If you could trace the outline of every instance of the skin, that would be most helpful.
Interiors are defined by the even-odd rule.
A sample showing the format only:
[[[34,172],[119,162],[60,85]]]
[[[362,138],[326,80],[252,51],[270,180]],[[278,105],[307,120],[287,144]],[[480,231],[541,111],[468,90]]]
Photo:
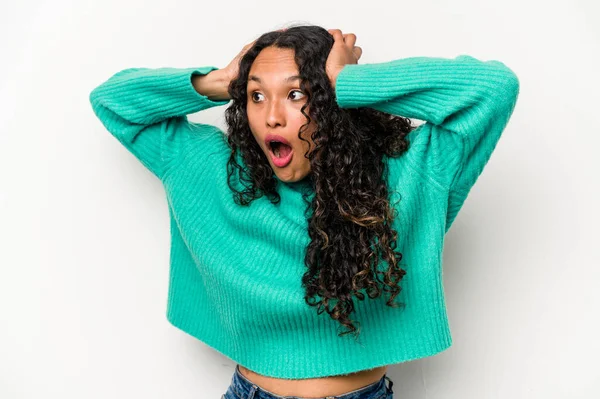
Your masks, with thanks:
[[[249,72],[247,108],[247,112],[250,128],[255,139],[267,158],[278,179],[285,182],[296,182],[305,178],[310,172],[310,161],[303,155],[315,147],[311,137],[317,125],[314,119],[302,133],[303,142],[298,136],[300,128],[307,120],[300,110],[307,100],[307,94],[300,89],[300,79],[288,80],[299,72],[294,59],[294,50],[271,46],[262,50],[254,61]],[[326,72],[334,90],[337,76],[345,65],[357,63],[362,54],[362,49],[355,45],[356,37],[353,33],[344,34],[338,29],[330,29],[334,42],[326,63]],[[291,144],[293,153],[292,161],[284,167],[277,167],[273,162],[268,146],[264,140],[269,133],[281,135]],[[223,88],[227,87],[228,81],[237,76],[239,59],[256,42],[254,41],[245,46],[239,54],[222,71],[216,71],[221,82],[219,94],[214,97],[220,99],[228,97]],[[308,106],[304,112],[309,113]]]
[[[362,370],[356,373],[326,377],[295,380],[289,380],[263,376],[249,370],[239,364],[240,373],[248,380],[266,390],[280,396],[294,396],[304,398],[317,398],[321,399],[328,396],[338,396],[361,388],[378,381],[386,374],[387,366],[378,367],[370,370]]]
[[[294,51],[290,49],[283,49],[275,47],[269,47],[262,50],[256,58],[250,69],[247,90],[248,94],[247,105],[247,112],[250,128],[255,139],[267,157],[277,177],[283,182],[294,182],[304,179],[310,172],[310,161],[303,156],[309,149],[309,144],[314,149],[314,143],[310,137],[316,126],[314,119],[301,136],[309,142],[302,141],[298,136],[300,128],[307,120],[300,110],[307,100],[307,94],[300,89],[300,78],[295,78],[290,81],[285,80],[298,74],[298,68],[294,60]],[[287,139],[293,149],[292,161],[284,167],[277,167],[273,162],[268,145],[263,141],[268,134],[277,134]]]
[[[249,77],[257,77],[261,82],[249,78],[247,89],[248,94],[247,109],[248,119],[253,136],[269,160],[271,166],[279,179],[285,182],[294,182],[304,179],[310,172],[310,162],[303,156],[309,149],[308,143],[298,139],[299,128],[307,122],[300,110],[306,99],[306,94],[300,89],[299,80],[286,81],[287,78],[298,74],[298,68],[295,62],[293,50],[269,47],[262,50],[251,67]],[[298,380],[287,380],[261,375],[239,365],[240,373],[251,382],[277,395],[310,398],[319,398],[342,395],[373,383],[382,378],[387,371],[387,365],[349,374]],[[326,73],[334,89],[337,76],[346,64],[356,64],[362,53],[362,48],[355,46],[356,37],[353,33],[344,34],[338,29],[329,29],[335,41],[326,63]],[[198,75],[193,79],[194,86],[198,92],[216,100],[228,99],[227,88],[229,81],[236,76],[239,59],[255,42],[246,45],[227,67],[202,76]],[[292,162],[285,167],[280,168],[274,165],[264,138],[270,133],[282,135],[291,144],[294,152]],[[316,126],[313,120],[301,136],[311,143],[311,150],[315,146],[310,137]]]

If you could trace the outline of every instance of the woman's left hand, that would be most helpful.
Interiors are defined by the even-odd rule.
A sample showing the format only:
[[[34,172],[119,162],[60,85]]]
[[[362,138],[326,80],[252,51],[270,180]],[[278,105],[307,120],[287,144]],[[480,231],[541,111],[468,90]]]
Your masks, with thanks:
[[[342,34],[341,30],[337,29],[329,29],[328,32],[334,37],[334,43],[326,61],[326,72],[333,88],[335,89],[335,83],[337,76],[346,64],[357,64],[362,54],[362,49],[355,45],[356,39],[356,35],[350,33],[346,34]]]

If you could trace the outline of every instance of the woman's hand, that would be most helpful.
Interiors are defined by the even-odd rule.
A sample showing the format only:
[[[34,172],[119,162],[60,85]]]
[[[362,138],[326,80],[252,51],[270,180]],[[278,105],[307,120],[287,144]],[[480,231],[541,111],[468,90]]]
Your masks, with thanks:
[[[192,83],[196,91],[200,94],[205,96],[214,101],[230,100],[228,89],[231,81],[238,76],[239,62],[241,58],[256,41],[255,39],[254,41],[244,46],[243,48],[225,68],[217,69],[213,70],[205,75],[194,75],[192,79]]]
[[[222,70],[228,81],[230,81],[236,78],[238,74],[239,70],[239,61],[248,50],[255,44],[258,39],[256,39],[250,43],[246,44],[242,49],[228,65],[224,68]],[[284,31],[288,28],[283,28],[276,31]]]
[[[242,49],[226,67],[221,70],[225,79],[229,82],[237,77],[239,70],[239,61],[243,56],[255,43],[257,39],[256,39],[250,43],[246,44]]]
[[[326,62],[326,72],[333,88],[335,89],[335,83],[337,76],[346,64],[357,64],[362,54],[362,49],[359,47],[354,45],[356,41],[356,37],[353,33],[344,34],[338,29],[329,29],[328,32],[334,37],[334,42]]]

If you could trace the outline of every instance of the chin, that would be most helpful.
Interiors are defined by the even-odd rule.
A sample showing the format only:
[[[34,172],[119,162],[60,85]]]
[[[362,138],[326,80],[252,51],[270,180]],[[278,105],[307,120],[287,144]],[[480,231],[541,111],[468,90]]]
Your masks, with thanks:
[[[288,183],[291,183],[296,182],[302,180],[302,176],[301,178],[295,177],[290,177],[288,173],[282,172],[279,173],[275,172],[275,176],[281,181]]]
[[[293,182],[298,179],[289,178],[291,177],[282,176],[276,173],[275,172],[275,176],[281,181],[288,183]]]
[[[280,180],[287,183],[294,183],[299,182],[305,180],[309,177],[310,173],[306,173],[308,174],[304,174],[298,177],[290,178],[292,177],[287,177],[276,175],[278,178]]]

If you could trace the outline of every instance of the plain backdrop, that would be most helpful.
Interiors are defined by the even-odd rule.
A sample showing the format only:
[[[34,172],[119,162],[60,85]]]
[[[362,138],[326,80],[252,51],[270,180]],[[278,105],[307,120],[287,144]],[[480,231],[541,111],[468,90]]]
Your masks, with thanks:
[[[307,23],[354,33],[364,53],[359,63],[383,62],[410,56],[454,57],[464,53],[483,60],[496,59],[511,67],[520,79],[521,90],[516,109],[491,159],[472,191],[445,240],[444,283],[454,346],[435,356],[391,366],[388,374],[394,382],[395,399],[582,398],[600,397],[600,288],[599,226],[600,36],[598,5],[593,1],[443,1],[345,2],[305,1],[299,2],[54,0],[3,3],[0,7],[0,298],[0,398],[217,399],[227,389],[236,363],[169,324],[166,318],[169,242],[168,208],[161,183],[109,134],[92,112],[88,93],[117,71],[130,67],[159,67],[226,66],[242,47],[262,33],[291,24]],[[189,116],[191,120],[224,126],[223,106]]]

